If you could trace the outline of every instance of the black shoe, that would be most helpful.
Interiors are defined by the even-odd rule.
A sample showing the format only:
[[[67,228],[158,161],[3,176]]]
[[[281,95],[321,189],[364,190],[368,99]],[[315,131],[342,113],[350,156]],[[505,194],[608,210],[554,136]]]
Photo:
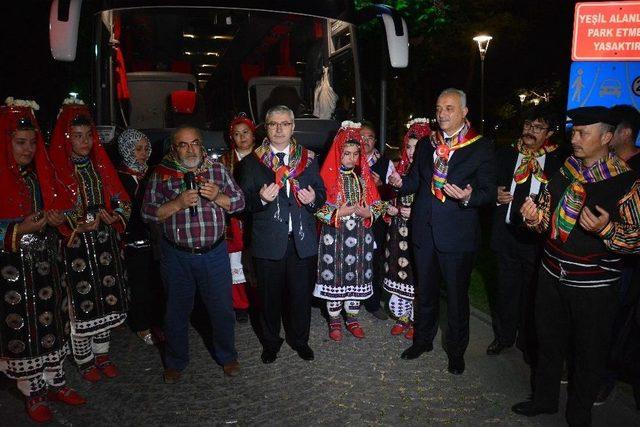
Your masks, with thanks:
[[[417,358],[424,353],[433,350],[433,344],[420,344],[414,343],[407,349],[401,354],[401,358],[407,360],[411,360]]]
[[[530,417],[536,416],[542,414],[554,414],[558,412],[558,408],[552,409],[545,409],[537,408],[532,400],[520,402],[512,406],[512,411],[517,414],[525,416]]]
[[[314,353],[312,349],[307,345],[304,345],[296,350],[297,353],[300,358],[307,361],[311,361],[314,360]]]
[[[245,310],[236,310],[235,314],[236,320],[239,323],[247,323],[249,319],[248,312]]]
[[[504,350],[512,346],[510,346],[502,344],[498,339],[494,339],[494,341],[487,347],[486,354],[489,355],[498,355]]]
[[[277,358],[277,351],[270,350],[264,349],[261,355],[261,359],[264,364],[269,364],[274,362]]]
[[[463,358],[449,358],[447,370],[448,370],[448,372],[454,375],[462,375],[465,369],[465,363]]]
[[[369,311],[376,319],[381,320],[388,320],[389,317],[385,311],[382,307],[378,307],[377,309],[373,311]]]

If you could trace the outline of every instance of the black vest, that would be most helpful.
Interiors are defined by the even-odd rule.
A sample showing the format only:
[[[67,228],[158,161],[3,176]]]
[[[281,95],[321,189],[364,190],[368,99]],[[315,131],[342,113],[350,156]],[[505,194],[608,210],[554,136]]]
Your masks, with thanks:
[[[622,256],[609,251],[602,240],[597,234],[585,231],[577,221],[566,242],[548,237],[546,240],[543,258],[543,265],[550,273],[559,278],[562,283],[570,286],[591,287],[599,287],[615,284],[620,277],[622,265]],[[637,173],[629,171],[612,178],[594,183],[584,184],[586,198],[584,206],[589,207],[591,211],[597,214],[596,205],[607,211],[610,216],[610,221],[615,222],[620,220],[618,205],[619,200],[628,193],[637,178]],[[559,171],[548,184],[548,189],[551,195],[551,215],[553,215],[566,189],[572,182]]]

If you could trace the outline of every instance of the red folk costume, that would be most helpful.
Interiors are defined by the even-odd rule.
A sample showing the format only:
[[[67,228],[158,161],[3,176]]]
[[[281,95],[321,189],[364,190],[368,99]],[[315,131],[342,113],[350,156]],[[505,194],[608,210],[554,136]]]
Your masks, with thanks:
[[[85,379],[91,382],[100,381],[101,373],[108,377],[116,377],[119,373],[109,358],[110,330],[125,321],[128,307],[128,295],[122,261],[122,250],[120,236],[124,231],[130,214],[130,199],[101,143],[87,107],[77,103],[63,105],[52,138],[49,154],[60,178],[75,196],[75,208],[67,215],[68,223],[58,228],[67,239],[67,243],[64,247],[64,262],[71,308],[70,313],[73,356]],[[72,126],[87,126],[91,128],[92,147],[88,156],[80,156],[72,151]],[[117,215],[118,219],[111,226],[102,221],[94,231],[77,232],[78,225],[82,222],[90,223],[99,218],[102,210]]]
[[[412,256],[409,243],[409,220],[399,213],[395,216],[385,218],[389,224],[385,241],[384,279],[382,288],[390,294],[388,307],[396,323],[391,330],[392,335],[404,334],[407,339],[413,339],[413,329],[412,325],[414,317],[413,303],[415,291],[412,264]],[[407,150],[408,142],[413,139],[420,141],[432,133],[426,118],[417,118],[408,123],[409,128],[404,136],[401,148],[401,158],[396,170],[402,176],[406,175],[411,165]],[[392,202],[398,209],[411,207],[414,200],[414,194],[410,194],[396,197]]]
[[[38,105],[31,101],[16,101],[9,97],[7,106],[0,107],[0,185],[3,190],[4,199],[0,207],[0,287],[3,297],[0,301],[0,317],[3,325],[0,329],[0,372],[17,381],[17,387],[26,398],[28,416],[39,423],[51,420],[52,414],[47,404],[47,399],[60,400],[70,404],[84,403],[84,399],[74,391],[65,386],[64,360],[68,352],[67,335],[69,327],[58,265],[59,238],[54,229],[46,225],[41,231],[18,235],[18,225],[27,221],[38,221],[27,217],[38,212],[54,210],[62,211],[70,209],[73,205],[71,195],[57,178],[46,152],[44,141],[32,109]],[[34,157],[29,165],[21,166],[16,162],[13,152],[12,137],[19,130],[34,130],[36,141]]]
[[[244,249],[244,226],[242,218],[242,214],[231,216],[226,232],[227,234],[227,246],[231,264],[233,288],[232,289],[233,309],[238,310],[246,310],[249,306],[249,302],[246,291],[247,276],[242,261],[242,253]],[[233,138],[234,127],[241,124],[245,124],[254,135],[255,133],[255,123],[243,114],[241,114],[231,121],[228,132],[230,141],[230,149],[220,159],[221,163],[228,169],[229,173],[233,176],[237,165],[241,159]]]
[[[371,175],[371,171],[367,160],[359,127],[351,127],[343,124],[337,134],[321,168],[320,175],[325,184],[327,192],[326,204],[336,208],[332,212],[330,224],[339,227],[339,219],[334,214],[337,209],[345,203],[354,203],[347,194],[342,177],[345,171],[341,164],[341,158],[344,147],[347,142],[355,143],[360,145],[360,158],[357,165],[353,168],[353,172],[358,175],[361,189],[356,197],[356,203],[372,207],[381,200],[379,193]],[[371,227],[373,218],[368,218],[363,222],[366,227]]]
[[[326,300],[329,316],[329,335],[332,340],[338,341],[342,339],[340,312],[345,309],[347,330],[357,338],[364,338],[364,333],[357,319],[361,301],[370,297],[372,293],[374,239],[371,228],[372,223],[386,211],[388,204],[381,201],[367,162],[359,124],[344,121],[336,136],[323,165],[320,173],[327,191],[327,199],[324,205],[316,212],[316,216],[322,223],[318,254],[318,273],[313,296]],[[357,164],[351,169],[342,165],[342,156],[346,145],[358,145],[360,153]],[[338,209],[343,205],[352,206],[364,206],[372,212],[370,218],[364,218],[354,213],[348,216],[338,216]]]
[[[108,211],[118,213],[121,220],[113,224],[119,234],[123,232],[129,215],[130,198],[119,180],[117,172],[100,141],[99,136],[91,118],[91,114],[87,106],[80,104],[66,104],[62,108],[57,120],[55,128],[52,136],[49,154],[60,178],[64,184],[73,194],[80,203],[76,203],[76,215],[70,217],[70,225],[60,228],[61,233],[67,237],[71,236],[76,221],[85,215],[90,196],[86,194],[78,183],[76,172],[76,166],[72,160],[71,128],[73,121],[79,117],[87,118],[91,122],[93,145],[89,155],[89,159],[99,176],[101,183],[104,208]]]
[[[31,107],[21,106],[1,106],[0,111],[0,147],[0,186],[3,192],[4,201],[0,206],[0,218],[4,219],[8,218],[21,219],[33,213],[37,210],[33,202],[33,198],[24,180],[21,179],[23,172],[17,164],[13,155],[11,140],[12,135],[18,127],[20,121],[30,121],[36,130],[36,148],[33,162],[28,168],[37,174],[43,205],[44,210],[68,210],[73,206],[72,195],[54,173],[54,169],[48,156],[42,135]]]

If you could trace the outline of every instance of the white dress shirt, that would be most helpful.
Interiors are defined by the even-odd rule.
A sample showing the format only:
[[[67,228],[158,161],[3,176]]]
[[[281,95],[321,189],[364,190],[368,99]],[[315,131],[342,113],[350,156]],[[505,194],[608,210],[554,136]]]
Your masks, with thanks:
[[[541,183],[532,173],[530,183],[529,194],[538,194],[540,190]],[[514,176],[517,169],[522,161],[523,157],[524,157],[522,153],[519,153],[517,158],[512,176]],[[546,153],[541,156],[536,158],[539,164],[541,169],[545,169],[544,168],[546,157]],[[510,224],[510,219],[512,206],[512,202],[510,202],[507,211],[505,221],[508,224]],[[510,189],[510,193],[513,197],[517,184],[514,178],[512,178]]]

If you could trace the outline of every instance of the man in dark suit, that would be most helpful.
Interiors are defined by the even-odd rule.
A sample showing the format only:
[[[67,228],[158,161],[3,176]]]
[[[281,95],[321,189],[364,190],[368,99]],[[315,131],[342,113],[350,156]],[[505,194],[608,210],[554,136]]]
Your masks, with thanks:
[[[523,352],[526,361],[531,364],[535,355],[535,331],[533,327],[533,286],[540,253],[541,237],[524,227],[520,209],[526,197],[538,194],[544,190],[549,179],[561,166],[564,158],[558,145],[551,142],[557,123],[554,116],[540,107],[532,110],[526,115],[521,136],[515,144],[498,148],[496,153],[497,167],[497,202],[494,211],[491,241],[491,249],[497,254],[498,276],[493,316],[494,341],[487,347],[487,355],[497,355],[515,343],[518,335],[518,346]]]
[[[287,336],[293,348],[303,360],[313,360],[314,354],[308,344],[310,321],[312,271],[315,267],[312,261],[317,253],[318,244],[314,212],[325,203],[326,193],[314,153],[299,145],[292,136],[295,125],[293,112],[287,106],[275,106],[267,112],[265,122],[268,137],[252,154],[245,157],[240,163],[238,174],[240,185],[246,196],[246,210],[250,216],[251,228],[250,247],[254,262],[259,294],[261,299],[260,322],[260,336],[263,347],[261,358],[264,363],[273,363],[284,340],[280,337],[280,327],[283,307],[289,316]]]
[[[396,172],[390,176],[389,183],[399,188],[400,194],[417,193],[411,214],[411,232],[416,271],[417,288],[415,306],[415,332],[413,345],[402,353],[402,359],[413,359],[433,349],[433,341],[438,329],[440,282],[445,281],[447,296],[448,329],[446,335],[446,350],[449,359],[448,370],[451,374],[461,375],[465,370],[464,355],[469,339],[469,305],[468,290],[474,257],[480,242],[479,207],[495,202],[496,194],[495,157],[493,143],[473,130],[467,120],[466,94],[458,89],[445,89],[437,100],[436,115],[440,130],[431,134],[430,139],[420,144],[410,171],[403,179]]]

